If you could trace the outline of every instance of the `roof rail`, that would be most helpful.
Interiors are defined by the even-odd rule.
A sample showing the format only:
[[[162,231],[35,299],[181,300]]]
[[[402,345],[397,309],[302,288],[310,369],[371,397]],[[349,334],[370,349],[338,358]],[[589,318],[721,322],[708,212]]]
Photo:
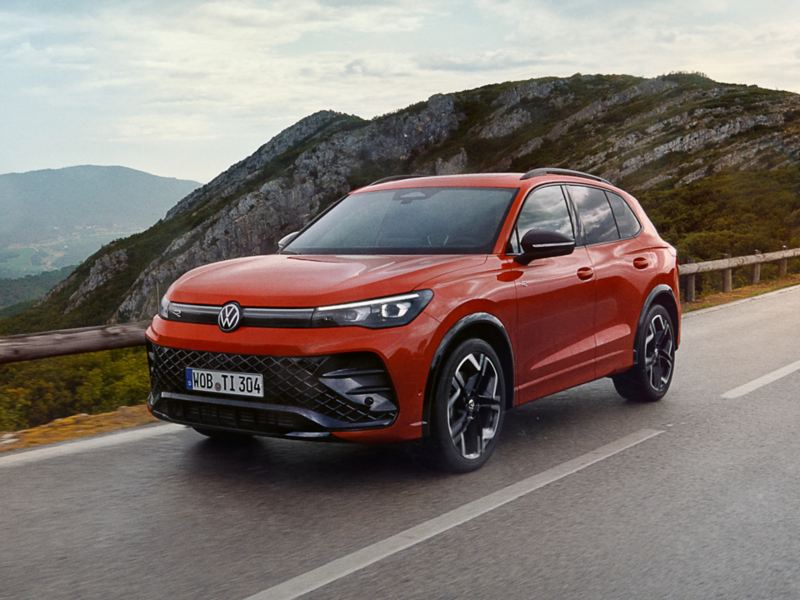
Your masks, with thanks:
[[[368,186],[376,185],[393,181],[416,178],[425,177],[428,175],[418,174],[405,174],[403,175],[397,175],[385,177],[372,182]]]
[[[579,171],[561,168],[547,167],[542,167],[530,170],[520,177],[521,180],[529,179],[535,177],[551,174],[578,177],[590,179],[595,181],[599,181],[613,186],[610,181],[595,175]]]

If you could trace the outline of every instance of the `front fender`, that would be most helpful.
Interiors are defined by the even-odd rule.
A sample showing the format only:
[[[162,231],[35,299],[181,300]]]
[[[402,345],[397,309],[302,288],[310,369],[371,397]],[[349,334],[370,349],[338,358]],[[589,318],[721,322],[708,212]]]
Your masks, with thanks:
[[[657,285],[651,290],[646,298],[638,319],[635,340],[638,338],[638,333],[644,325],[646,315],[654,303],[659,302],[665,304],[670,313],[673,318],[676,331],[675,341],[676,349],[679,347],[680,337],[680,305],[676,298],[675,293],[672,287],[663,283]],[[634,364],[638,364],[638,356],[634,347]]]
[[[503,363],[504,378],[509,400],[508,408],[512,407],[515,387],[514,374],[514,355],[512,341],[506,326],[498,316],[489,312],[477,311],[466,315],[458,319],[442,336],[435,350],[426,381],[425,398],[423,409],[423,433],[427,436],[430,431],[431,413],[433,389],[440,369],[449,350],[462,339],[470,336],[472,332],[488,340],[495,348]]]

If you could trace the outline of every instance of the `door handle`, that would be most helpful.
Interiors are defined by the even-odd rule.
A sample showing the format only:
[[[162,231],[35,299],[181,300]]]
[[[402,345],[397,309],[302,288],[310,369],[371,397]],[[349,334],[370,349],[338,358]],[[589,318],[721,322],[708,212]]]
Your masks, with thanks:
[[[583,267],[577,270],[577,274],[578,278],[585,281],[591,279],[595,273],[591,267]]]
[[[633,262],[634,267],[638,269],[644,269],[650,266],[650,263],[648,259],[644,257],[635,257]]]

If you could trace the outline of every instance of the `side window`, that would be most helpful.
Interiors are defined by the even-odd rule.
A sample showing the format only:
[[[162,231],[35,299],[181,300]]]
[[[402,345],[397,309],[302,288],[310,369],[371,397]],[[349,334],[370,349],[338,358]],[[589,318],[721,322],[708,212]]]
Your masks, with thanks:
[[[621,238],[628,238],[633,237],[640,231],[641,226],[638,220],[628,204],[623,198],[616,194],[610,192],[606,192],[610,204],[618,227],[619,233]]]
[[[586,243],[591,244],[619,240],[619,235],[616,223],[611,208],[604,192],[600,189],[581,186],[569,185],[568,190],[577,210],[582,226]]]
[[[574,230],[562,187],[557,185],[540,188],[533,191],[526,200],[519,215],[512,242],[512,248],[515,253],[520,252],[520,241],[529,230],[536,229],[561,233],[574,239]]]

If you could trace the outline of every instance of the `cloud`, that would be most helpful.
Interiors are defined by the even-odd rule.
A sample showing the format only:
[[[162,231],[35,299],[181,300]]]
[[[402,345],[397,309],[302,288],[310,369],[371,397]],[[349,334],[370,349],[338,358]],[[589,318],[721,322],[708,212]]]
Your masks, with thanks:
[[[220,136],[213,133],[208,119],[203,114],[183,115],[175,115],[167,121],[152,114],[144,114],[125,117],[114,123],[114,138],[122,142],[146,139],[153,141],[187,141],[212,140]]]
[[[395,78],[413,76],[413,65],[404,57],[394,57],[390,58],[385,55],[374,57],[358,58],[353,60],[349,60],[342,68],[336,69],[332,72],[337,76],[384,79],[388,77]],[[316,74],[321,77],[324,77],[324,71]],[[332,63],[336,64],[338,58],[334,57]]]
[[[510,50],[503,49],[472,53],[446,54],[431,54],[420,57],[417,62],[421,68],[439,71],[461,71],[465,72],[484,71],[501,71],[523,67],[543,66],[552,61],[544,60],[533,50],[526,51]]]
[[[694,0],[595,2],[541,2],[534,11],[525,0],[478,0],[482,13],[494,15],[506,23],[508,33],[504,42],[506,47],[537,52],[540,60],[556,70],[576,65],[580,71],[621,72],[643,75],[654,75],[680,69],[701,70],[716,78],[800,91],[800,65],[791,50],[796,47],[796,24],[800,19],[800,5],[784,0],[775,0],[768,11],[750,2],[730,0],[699,2]]]
[[[788,0],[776,0],[770,12],[732,0],[694,1],[621,0],[617,2],[544,0],[532,4],[526,0],[431,0],[423,4],[409,0],[384,3],[361,0],[208,0],[201,2],[185,0],[99,3],[75,1],[68,3],[43,3],[35,10],[26,2],[0,3],[0,67],[4,104],[0,126],[17,138],[36,131],[69,161],[71,147],[116,149],[123,153],[119,161],[150,170],[208,179],[302,116],[325,107],[367,117],[386,113],[434,94],[513,79],[594,71],[654,75],[680,69],[703,71],[716,78],[800,91],[800,72],[795,25],[800,19],[800,8]],[[26,147],[21,143],[8,158],[0,154],[0,170],[21,170]],[[32,135],[27,157],[31,168],[43,166],[34,143],[44,143]],[[173,147],[185,140],[182,156]]]
[[[348,30],[354,33],[371,32],[403,32],[418,29],[431,11],[427,9],[410,11],[406,3],[393,3],[389,5],[362,3],[355,6],[344,6],[312,0],[278,1],[265,4],[234,0],[222,2],[209,2],[199,7],[196,23],[208,19],[213,27],[233,27],[240,33],[247,30],[270,31],[268,43],[275,45],[296,40],[308,33],[336,29]]]
[[[102,90],[125,91],[138,103],[154,105],[153,97],[173,99],[171,105],[180,105],[183,97],[192,105],[197,105],[190,97],[202,97],[210,104],[224,104],[231,113],[247,113],[266,104],[301,100],[315,86],[311,79],[328,73],[368,76],[396,76],[402,73],[397,60],[385,60],[386,52],[365,56],[354,53],[322,51],[294,54],[283,52],[282,47],[312,34],[346,32],[351,36],[363,31],[373,34],[411,31],[420,26],[427,11],[409,11],[403,4],[362,6],[357,10],[346,10],[313,0],[266,3],[250,2],[206,2],[186,14],[140,13],[125,4],[105,9],[100,13],[64,20],[59,17],[37,15],[30,20],[39,20],[39,30],[58,41],[38,40],[5,45],[2,56],[19,70],[41,70],[43,76],[58,76],[58,70],[75,69],[88,71],[66,85],[69,92],[95,94]]]

